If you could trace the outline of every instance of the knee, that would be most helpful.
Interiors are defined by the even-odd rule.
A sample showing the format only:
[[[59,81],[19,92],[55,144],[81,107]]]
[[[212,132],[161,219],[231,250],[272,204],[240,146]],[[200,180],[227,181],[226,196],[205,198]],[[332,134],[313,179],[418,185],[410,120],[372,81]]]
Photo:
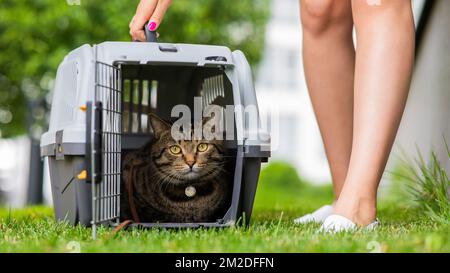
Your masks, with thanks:
[[[335,26],[341,25],[345,23],[352,23],[351,12],[351,5],[350,1],[338,0],[340,1],[330,0],[301,0],[301,16],[303,31],[312,34],[320,34],[325,31]]]
[[[359,25],[375,25],[372,23],[375,21],[379,21],[384,22],[390,20],[392,20],[399,23],[405,20],[410,23],[413,19],[412,6],[411,0],[384,1],[371,1],[355,0],[352,5],[353,15],[355,22],[356,28]],[[379,25],[381,24],[374,24]]]

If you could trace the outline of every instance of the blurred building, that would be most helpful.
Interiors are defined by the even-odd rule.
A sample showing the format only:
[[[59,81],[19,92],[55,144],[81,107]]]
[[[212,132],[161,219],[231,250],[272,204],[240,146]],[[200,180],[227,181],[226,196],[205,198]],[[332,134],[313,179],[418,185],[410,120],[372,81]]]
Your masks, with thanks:
[[[30,140],[25,136],[12,139],[0,139],[0,205],[5,203],[13,207],[18,207],[26,205],[27,195],[27,187],[29,168]]]
[[[293,164],[298,170],[300,175],[310,181],[319,183],[330,181],[330,176],[326,158],[321,138],[307,91],[304,75],[301,52],[301,32],[298,0],[277,0],[272,2],[272,16],[267,27],[264,56],[256,76],[256,84],[258,99],[262,115],[267,115],[273,112],[277,112],[280,120],[279,132],[272,132],[272,136],[274,145],[273,158],[287,161]],[[449,126],[450,120],[449,64],[448,60],[449,56],[443,48],[449,48],[449,8],[450,1],[440,0],[437,9],[432,13],[433,21],[427,27],[423,43],[425,49],[419,57],[412,86],[411,94],[402,126],[393,153],[393,157],[398,154],[398,147],[403,147],[414,155],[414,143],[419,144],[423,151],[429,151],[433,145],[442,150],[442,135],[446,134],[450,138]],[[425,0],[413,0],[416,23],[418,22],[424,6]],[[396,164],[391,160],[388,169]],[[446,58],[447,62],[441,62],[442,58]]]
[[[298,170],[301,176],[311,181],[320,182],[330,181],[330,177],[327,163],[319,131],[308,94],[304,76],[301,52],[301,33],[299,13],[299,0],[277,0],[272,2],[272,16],[267,26],[266,37],[266,43],[263,58],[256,76],[256,87],[259,105],[262,115],[266,115],[276,111],[279,119],[279,133],[272,124],[273,160],[284,160],[293,164]]]

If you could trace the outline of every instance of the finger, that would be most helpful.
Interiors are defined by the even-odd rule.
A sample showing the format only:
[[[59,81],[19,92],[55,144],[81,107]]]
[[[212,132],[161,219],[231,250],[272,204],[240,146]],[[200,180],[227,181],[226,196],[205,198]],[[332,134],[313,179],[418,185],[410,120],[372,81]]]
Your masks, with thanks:
[[[142,29],[131,29],[131,27],[129,33],[132,38],[133,41],[145,41],[146,39],[145,31]]]
[[[158,0],[141,0],[137,8],[135,16],[134,16],[132,21],[130,24],[130,35],[132,36],[133,40],[136,40],[145,41],[145,33],[143,30],[145,23],[147,22],[154,11],[158,2]]]
[[[149,21],[149,28],[151,31],[155,31],[159,26],[167,10],[171,4],[173,0],[159,0],[157,5]]]
[[[133,16],[133,17],[129,24],[129,28],[131,29],[132,25],[133,24],[135,20],[135,16]]]
[[[140,30],[135,33],[136,38],[134,40],[140,41],[142,42],[147,40],[146,35],[144,30]]]

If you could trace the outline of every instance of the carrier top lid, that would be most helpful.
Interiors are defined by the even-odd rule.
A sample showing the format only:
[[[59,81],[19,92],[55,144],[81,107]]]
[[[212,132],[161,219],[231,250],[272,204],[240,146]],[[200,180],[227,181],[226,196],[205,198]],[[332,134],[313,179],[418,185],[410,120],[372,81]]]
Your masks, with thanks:
[[[102,62],[113,65],[118,62],[123,62],[141,64],[162,64],[167,63],[185,65],[213,66],[220,65],[233,65],[232,53],[228,47],[211,45],[183,44],[155,43],[120,42],[105,42],[94,46],[97,55],[96,60]]]

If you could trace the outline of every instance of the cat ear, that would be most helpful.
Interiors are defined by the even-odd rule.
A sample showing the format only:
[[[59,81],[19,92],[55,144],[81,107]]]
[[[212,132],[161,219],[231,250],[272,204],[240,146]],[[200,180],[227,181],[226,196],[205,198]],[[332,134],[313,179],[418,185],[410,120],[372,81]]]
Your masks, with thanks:
[[[160,138],[161,134],[165,131],[170,130],[170,125],[154,114],[150,114],[149,117],[151,126],[153,130],[153,135],[154,133],[155,138]]]

